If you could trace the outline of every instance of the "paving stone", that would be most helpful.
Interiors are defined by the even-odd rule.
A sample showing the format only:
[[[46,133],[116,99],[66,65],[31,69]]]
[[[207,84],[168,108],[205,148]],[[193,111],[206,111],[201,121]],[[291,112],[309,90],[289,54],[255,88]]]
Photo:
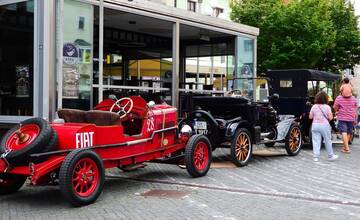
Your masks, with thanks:
[[[356,139],[350,155],[340,153],[341,146],[337,145],[333,148],[340,157],[338,161],[330,162],[326,161],[326,152],[322,149],[320,162],[316,163],[312,161],[312,148],[305,148],[297,157],[290,157],[285,154],[282,148],[263,149],[263,152],[270,151],[272,156],[266,156],[262,153],[254,156],[247,167],[235,168],[230,165],[230,149],[217,149],[214,153],[214,160],[219,164],[227,164],[223,168],[214,166],[204,178],[191,178],[184,169],[171,165],[149,163],[146,168],[128,172],[123,172],[117,169],[108,170],[104,190],[96,203],[85,207],[73,208],[62,198],[57,186],[24,187],[17,193],[0,197],[0,219],[112,219],[251,219],[327,219],[360,219],[360,141]],[[152,190],[187,192],[182,198],[140,196]]]

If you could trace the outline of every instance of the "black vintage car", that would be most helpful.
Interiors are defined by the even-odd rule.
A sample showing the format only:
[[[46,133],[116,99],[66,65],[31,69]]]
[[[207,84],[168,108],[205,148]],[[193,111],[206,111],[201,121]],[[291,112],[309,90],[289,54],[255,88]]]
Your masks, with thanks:
[[[242,166],[246,165],[251,157],[253,144],[263,144],[270,146],[277,142],[281,142],[285,143],[285,148],[288,154],[292,156],[297,155],[301,149],[302,143],[302,138],[300,128],[297,123],[293,119],[289,119],[279,122],[276,110],[273,108],[271,103],[279,97],[275,94],[269,97],[267,78],[235,78],[232,83],[235,90],[230,91],[222,96],[216,96],[188,94],[182,96],[182,114],[186,116],[180,124],[184,121],[191,126],[193,132],[200,134],[205,134],[210,139],[213,150],[217,147],[230,147],[232,160],[238,166]]]
[[[312,120],[309,119],[309,113],[315,97],[316,93],[320,91],[324,91],[328,94],[330,107],[332,106],[335,95],[336,84],[340,82],[341,76],[328,72],[309,69],[288,69],[286,70],[271,70],[266,73],[266,75],[270,80],[271,94],[279,94],[279,99],[273,103],[273,106],[277,111],[279,115],[294,115],[299,123],[300,125],[303,137],[305,143],[311,144],[311,128]],[[331,124],[334,131],[337,131],[333,120]]]

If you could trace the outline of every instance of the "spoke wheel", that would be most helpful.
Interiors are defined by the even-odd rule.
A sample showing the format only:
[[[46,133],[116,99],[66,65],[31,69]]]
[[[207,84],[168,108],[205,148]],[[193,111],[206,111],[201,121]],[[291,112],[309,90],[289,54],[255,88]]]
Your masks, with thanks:
[[[293,156],[297,155],[300,151],[302,146],[302,138],[301,131],[299,126],[295,124],[293,124],[291,125],[285,140],[285,148],[288,154],[288,155]]]
[[[73,172],[73,177],[72,181],[73,187],[74,192],[78,195],[82,197],[87,197],[91,195],[95,190],[99,182],[99,171],[97,166],[95,162],[92,160],[88,158],[84,158],[79,161],[78,162],[75,166],[75,168]]]
[[[240,128],[236,133],[233,139],[231,147],[231,157],[235,165],[239,166],[243,166],[247,165],[249,160],[250,160],[252,152],[252,144],[248,129]]]
[[[210,167],[211,161],[211,145],[209,140],[206,136],[202,135],[194,135],[192,136],[191,136],[185,148],[185,160],[186,168],[189,174],[193,177],[200,177],[206,175]]]
[[[99,156],[94,152],[90,150],[86,149],[77,149],[68,154],[65,159],[60,169],[59,176],[60,190],[63,195],[72,205],[77,206],[81,206],[90,204],[96,201],[96,200],[101,193],[103,188],[104,180],[105,176],[102,162]]]
[[[196,144],[194,152],[194,164],[196,169],[200,171],[206,168],[209,158],[209,154],[208,147],[206,143],[202,141],[201,141]]]

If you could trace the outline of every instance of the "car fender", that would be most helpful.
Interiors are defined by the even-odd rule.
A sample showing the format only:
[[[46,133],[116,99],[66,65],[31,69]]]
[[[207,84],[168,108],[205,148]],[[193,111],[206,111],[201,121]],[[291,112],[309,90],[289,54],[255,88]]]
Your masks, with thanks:
[[[286,119],[282,121],[280,121],[277,125],[277,129],[278,133],[277,140],[284,140],[286,137],[292,124],[295,122],[295,118],[289,118],[291,119]]]
[[[245,120],[240,120],[238,121],[230,123],[227,127],[226,136],[226,137],[231,139],[235,134],[238,129],[240,128],[244,128],[248,129],[251,135],[252,140],[254,140],[254,130],[249,122]]]
[[[219,136],[219,125],[217,121],[215,119],[210,113],[203,110],[196,110],[192,112],[192,113],[186,120],[182,120],[181,123],[185,122],[189,125],[194,129],[192,122],[196,119],[199,118],[204,118],[206,121],[210,126],[209,128],[211,129],[211,135],[205,135],[210,139],[212,146],[215,146],[220,141]]]

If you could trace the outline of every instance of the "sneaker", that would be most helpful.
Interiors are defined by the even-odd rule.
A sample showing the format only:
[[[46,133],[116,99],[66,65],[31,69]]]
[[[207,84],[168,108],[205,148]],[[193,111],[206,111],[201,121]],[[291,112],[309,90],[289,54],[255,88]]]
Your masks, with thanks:
[[[313,160],[315,162],[319,162],[319,158],[318,157],[314,157]]]
[[[334,154],[330,157],[328,157],[328,160],[331,161],[337,160],[339,157],[339,156]]]

